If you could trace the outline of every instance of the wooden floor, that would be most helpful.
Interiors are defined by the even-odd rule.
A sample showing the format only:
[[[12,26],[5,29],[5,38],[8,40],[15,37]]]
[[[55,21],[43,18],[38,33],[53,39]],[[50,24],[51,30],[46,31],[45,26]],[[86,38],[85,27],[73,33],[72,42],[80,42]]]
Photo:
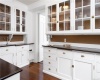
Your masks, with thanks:
[[[31,63],[31,64],[27,66],[22,68],[23,70],[21,73],[21,80],[60,80],[56,78],[51,76],[44,73],[43,72],[43,67],[42,63]]]

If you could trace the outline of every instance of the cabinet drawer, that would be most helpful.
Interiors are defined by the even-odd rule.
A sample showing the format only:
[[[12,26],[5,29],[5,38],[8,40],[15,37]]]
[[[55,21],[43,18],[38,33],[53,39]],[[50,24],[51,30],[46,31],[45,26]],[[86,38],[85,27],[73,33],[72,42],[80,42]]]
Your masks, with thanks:
[[[29,50],[29,45],[25,45],[23,46],[16,46],[17,53],[18,52],[20,52],[24,50],[27,51]]]
[[[43,68],[43,70],[53,73],[57,73],[57,68],[52,66],[44,65]]]
[[[73,55],[74,53],[72,51],[62,50],[58,50],[58,52],[57,52],[59,57],[67,58],[72,59],[73,57]],[[72,53],[73,53],[73,54],[72,54]]]
[[[84,52],[75,52],[74,57],[75,60],[79,60],[83,61],[87,60],[88,61],[94,61],[95,57],[96,56],[90,53]]]
[[[44,52],[46,53],[50,53],[55,55],[56,53],[57,55],[57,49],[55,48],[44,48]]]
[[[43,64],[45,65],[57,67],[57,62],[56,61],[52,61],[50,60],[44,59]]]
[[[4,55],[12,53],[15,53],[16,51],[15,47],[13,46],[11,47],[1,47],[0,50],[0,55]]]
[[[55,55],[50,54],[46,53],[44,53],[44,58],[47,59],[51,60],[56,61],[56,59],[57,59]]]

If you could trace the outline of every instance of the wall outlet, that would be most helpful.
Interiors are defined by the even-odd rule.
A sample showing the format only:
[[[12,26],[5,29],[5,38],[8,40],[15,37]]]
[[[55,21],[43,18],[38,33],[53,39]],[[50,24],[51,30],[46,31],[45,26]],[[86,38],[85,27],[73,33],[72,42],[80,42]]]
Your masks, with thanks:
[[[67,42],[66,39],[67,38],[64,38],[64,42]]]

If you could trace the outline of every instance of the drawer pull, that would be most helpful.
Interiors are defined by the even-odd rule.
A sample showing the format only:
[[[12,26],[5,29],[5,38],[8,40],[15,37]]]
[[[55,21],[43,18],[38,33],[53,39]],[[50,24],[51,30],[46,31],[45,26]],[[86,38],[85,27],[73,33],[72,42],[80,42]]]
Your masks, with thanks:
[[[82,55],[81,55],[82,58],[86,56]]]
[[[22,48],[24,48],[23,46]]]
[[[51,57],[50,55],[49,58]]]
[[[5,50],[8,51],[8,49]]]
[[[65,52],[62,53],[65,54]]]
[[[49,50],[48,50],[49,52],[51,51]]]
[[[50,67],[49,70],[51,70]]]
[[[50,61],[49,64],[51,64]]]

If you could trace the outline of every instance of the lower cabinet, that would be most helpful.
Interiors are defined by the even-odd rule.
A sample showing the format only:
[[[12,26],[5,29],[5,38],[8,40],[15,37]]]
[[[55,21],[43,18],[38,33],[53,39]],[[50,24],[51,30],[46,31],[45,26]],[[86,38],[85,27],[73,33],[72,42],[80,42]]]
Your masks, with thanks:
[[[58,75],[59,75],[67,80],[72,80],[72,60],[70,59],[64,58],[60,58],[59,56],[58,61],[58,70],[57,68]]]
[[[93,64],[91,63],[78,61],[74,61],[73,74],[73,80],[93,80]]]
[[[95,55],[96,53],[91,53],[79,51],[64,50],[60,49],[55,49],[56,51],[56,53],[53,53],[51,48],[43,48],[45,49],[44,51],[44,60],[43,64],[44,68],[43,70],[45,74],[46,73],[56,77],[62,80],[100,80],[100,55],[96,57],[96,55]],[[51,65],[54,66],[50,68],[49,69],[50,65],[47,64],[51,64],[49,63],[53,62],[51,63],[54,64],[54,62],[57,64],[55,65]],[[47,58],[45,55],[52,55],[51,58],[52,59]],[[54,57],[52,57],[53,56],[56,56],[57,59],[56,62]],[[55,70],[56,69],[58,70],[54,73],[52,70],[52,68],[53,68],[54,72]]]
[[[0,58],[6,61],[19,67],[21,67],[25,66],[29,64],[29,45],[25,45],[21,46],[16,46],[8,47],[4,47],[0,48]]]

